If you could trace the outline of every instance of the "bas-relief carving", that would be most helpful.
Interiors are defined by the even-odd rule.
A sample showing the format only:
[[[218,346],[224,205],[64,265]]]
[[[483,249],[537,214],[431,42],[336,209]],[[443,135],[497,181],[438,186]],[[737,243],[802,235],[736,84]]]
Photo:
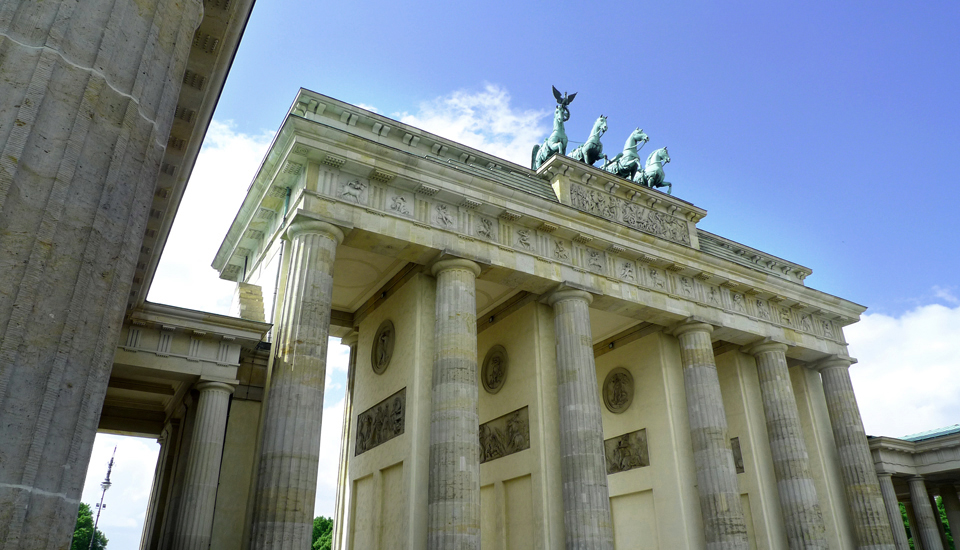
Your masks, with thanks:
[[[740,474],[745,472],[744,464],[742,454],[739,438],[735,437],[730,440],[732,455],[733,455],[734,463],[736,469],[736,473]]]
[[[402,193],[389,188],[386,203],[388,211],[392,213],[409,217],[413,217],[413,207],[414,203],[413,196],[407,193]]]
[[[588,268],[593,271],[598,272],[604,271],[605,258],[603,253],[599,251],[591,249],[587,249],[587,254],[586,263]]]
[[[766,305],[764,301],[760,299],[756,299],[755,304],[757,312],[758,317],[762,319],[768,320],[770,319],[770,315]]]
[[[477,235],[486,239],[496,241],[497,239],[497,221],[481,216],[477,218],[476,231]]]
[[[779,307],[780,319],[781,323],[788,326],[792,326],[793,324],[790,308],[786,307]]]
[[[452,228],[455,224],[454,215],[448,205],[441,203],[437,203],[434,208],[434,220],[437,225],[446,228]]]
[[[508,364],[506,351],[504,347],[500,345],[496,345],[488,351],[481,368],[481,381],[484,388],[488,393],[495,394],[502,388],[507,374]]]
[[[530,448],[528,407],[524,407],[480,425],[479,430],[480,454],[480,462],[483,463]]]
[[[618,273],[620,278],[632,282],[636,282],[636,270],[633,262],[627,261],[620,261],[620,267]]]
[[[366,205],[368,201],[367,184],[358,180],[353,180],[342,183],[339,192],[340,199],[349,202],[354,202],[360,205]]]
[[[385,320],[381,324],[375,334],[374,340],[371,352],[371,364],[374,371],[378,374],[382,374],[386,369],[392,357],[396,336],[393,323],[389,320]]]
[[[690,245],[689,229],[686,222],[662,212],[654,211],[634,203],[627,202],[617,197],[610,196],[598,190],[588,189],[576,184],[572,184],[570,189],[571,203],[573,207],[623,224],[635,229],[681,244]]]
[[[608,475],[650,465],[645,428],[637,431],[621,435],[604,441],[604,446],[606,462],[606,471]]]
[[[694,288],[694,284],[692,278],[685,276],[679,276],[679,285],[681,294],[687,297],[694,297],[695,292]]]
[[[516,242],[517,246],[526,250],[533,250],[532,231],[528,229],[518,229],[516,233],[517,237]]]
[[[622,367],[617,367],[609,372],[605,378],[602,388],[602,395],[604,403],[609,411],[616,414],[622,413],[629,407],[632,402],[634,391],[634,381],[630,372],[626,369]]]
[[[665,277],[658,269],[654,268],[650,268],[648,272],[651,283],[651,285],[659,289],[664,290],[666,289],[666,282]]]
[[[405,387],[374,406],[359,414],[357,418],[357,430],[355,450],[355,457],[387,441],[404,433],[405,417]]]
[[[745,313],[746,309],[745,298],[743,294],[739,293],[732,293],[732,298],[733,308],[738,312]]]
[[[707,299],[710,304],[718,306],[721,306],[721,294],[719,288],[715,286],[709,286],[707,293]]]
[[[561,260],[569,260],[569,250],[562,240],[554,240],[554,258]]]

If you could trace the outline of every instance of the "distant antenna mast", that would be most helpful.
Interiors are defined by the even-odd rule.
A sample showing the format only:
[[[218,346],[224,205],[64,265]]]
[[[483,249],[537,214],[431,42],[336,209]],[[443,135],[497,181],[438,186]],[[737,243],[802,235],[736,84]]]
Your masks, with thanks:
[[[94,546],[94,542],[96,539],[97,527],[100,515],[105,506],[103,502],[106,491],[110,488],[112,484],[110,480],[111,471],[114,464],[114,460],[116,451],[116,445],[108,465],[108,468],[105,480],[100,485],[102,489],[101,501],[96,505],[98,510],[91,536],[90,545],[88,550],[92,550]]]

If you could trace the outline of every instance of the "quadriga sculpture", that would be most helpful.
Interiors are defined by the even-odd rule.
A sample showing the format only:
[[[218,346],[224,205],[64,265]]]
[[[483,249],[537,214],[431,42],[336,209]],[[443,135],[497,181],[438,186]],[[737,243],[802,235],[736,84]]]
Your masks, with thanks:
[[[622,152],[617,154],[614,158],[604,163],[601,169],[627,179],[632,179],[637,172],[640,165],[640,160],[637,150],[638,143],[646,143],[650,138],[638,127],[631,134],[625,142],[624,147]]]
[[[607,130],[607,117],[601,114],[593,126],[591,133],[587,141],[575,149],[569,156],[574,159],[592,165],[603,157],[603,147],[600,139]]]
[[[664,181],[664,177],[663,164],[669,163],[671,160],[666,146],[653,152],[649,155],[643,170],[637,171],[636,175],[632,178],[634,182],[647,187],[654,188],[667,187],[667,194],[672,194],[672,184]]]
[[[564,128],[564,124],[570,117],[568,106],[574,99],[577,94],[563,95],[553,86],[553,93],[558,104],[555,110],[555,113],[552,133],[548,136],[542,145],[534,145],[532,152],[532,161],[531,166],[533,170],[537,170],[547,159],[554,154],[565,155],[568,141]]]

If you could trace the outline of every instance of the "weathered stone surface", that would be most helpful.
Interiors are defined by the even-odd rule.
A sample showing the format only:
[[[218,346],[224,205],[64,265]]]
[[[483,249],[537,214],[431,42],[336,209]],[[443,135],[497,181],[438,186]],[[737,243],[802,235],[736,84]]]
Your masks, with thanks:
[[[920,538],[924,550],[944,550],[938,527],[939,515],[935,516],[931,501],[925,485],[924,479],[920,476],[915,476],[908,479],[910,495],[917,522],[915,526]]]
[[[253,543],[250,548],[276,550],[310,547],[319,455],[327,347],[330,322],[334,263],[336,248],[343,239],[343,233],[335,226],[320,221],[298,220],[289,227],[288,236],[292,243],[283,310],[278,326],[277,351],[268,393],[256,499],[254,505]]]
[[[230,396],[234,390],[232,386],[218,382],[203,382],[196,387],[200,392],[197,408],[197,413],[190,446],[183,492],[180,501],[178,518],[171,546],[172,550],[204,550],[209,548],[213,521]]]
[[[613,538],[599,389],[597,383],[589,309],[592,298],[590,294],[579,290],[560,290],[549,296],[547,301],[554,308],[557,345],[557,361],[560,422],[561,460],[566,548],[571,549],[613,549]]]
[[[170,129],[193,34],[203,12],[200,0],[93,0],[86,2],[9,1],[0,5],[0,318],[0,500],[0,546],[3,550],[61,547],[69,542],[127,299],[162,156]]]
[[[749,548],[747,533],[733,459],[728,443],[727,424],[711,340],[712,325],[693,322],[679,325],[673,332],[679,339],[688,414],[696,469],[697,484],[707,550],[745,550]]]
[[[434,364],[433,368],[430,441],[430,472],[428,494],[428,547],[432,550],[480,550],[480,464],[476,316],[476,278],[480,272],[479,265],[467,260],[453,259],[435,263],[432,270],[437,279]]]
[[[810,471],[808,454],[786,359],[787,345],[775,342],[764,342],[752,347],[749,351],[756,359],[767,430],[777,483],[778,493],[788,544],[791,549],[828,548],[825,526],[814,481]]]
[[[909,542],[906,533],[898,501],[893,483],[891,474],[878,474],[878,479],[886,510],[892,528],[892,532],[897,550],[910,550]]]
[[[850,361],[840,358],[824,361],[818,365],[821,375],[825,397],[841,467],[845,491],[860,549],[875,549],[894,550],[894,541],[859,411],[849,374]]]

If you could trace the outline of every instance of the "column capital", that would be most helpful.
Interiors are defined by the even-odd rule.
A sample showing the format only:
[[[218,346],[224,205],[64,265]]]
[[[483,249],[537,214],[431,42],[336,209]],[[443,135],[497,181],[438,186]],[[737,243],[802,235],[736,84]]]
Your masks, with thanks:
[[[678,337],[684,334],[692,332],[704,332],[708,334],[712,334],[714,327],[710,324],[691,317],[679,323],[667,331],[666,332]]]
[[[587,305],[591,304],[593,300],[593,296],[588,292],[581,290],[564,287],[559,288],[548,295],[544,301],[551,307],[555,305],[556,303],[567,300],[578,300],[586,302]]]
[[[345,336],[341,338],[340,344],[352,347],[356,345],[358,342],[359,335],[358,331],[354,330]]]
[[[214,381],[201,381],[194,387],[201,392],[214,390],[215,391],[225,391],[230,394],[234,393],[235,389],[233,385],[227,383]]]
[[[908,480],[912,482],[925,482],[925,478],[921,475],[913,475],[908,477]]]
[[[892,478],[893,473],[883,472],[877,472],[878,479],[879,478],[887,477]]]
[[[744,347],[740,349],[745,353],[755,356],[768,352],[778,352],[785,353],[790,347],[786,344],[775,341],[769,338],[765,338],[762,340]]]
[[[343,242],[344,238],[343,230],[336,226],[327,222],[299,216],[286,228],[285,237],[290,239],[307,234],[318,234],[327,236],[335,240],[338,245]]]
[[[475,277],[480,276],[481,268],[477,263],[470,260],[459,258],[453,258],[436,261],[431,267],[431,275],[436,276],[441,272],[454,269],[466,270],[473,273]]]
[[[811,364],[810,367],[821,372],[828,369],[835,368],[848,368],[857,362],[856,359],[848,356],[834,355]]]

